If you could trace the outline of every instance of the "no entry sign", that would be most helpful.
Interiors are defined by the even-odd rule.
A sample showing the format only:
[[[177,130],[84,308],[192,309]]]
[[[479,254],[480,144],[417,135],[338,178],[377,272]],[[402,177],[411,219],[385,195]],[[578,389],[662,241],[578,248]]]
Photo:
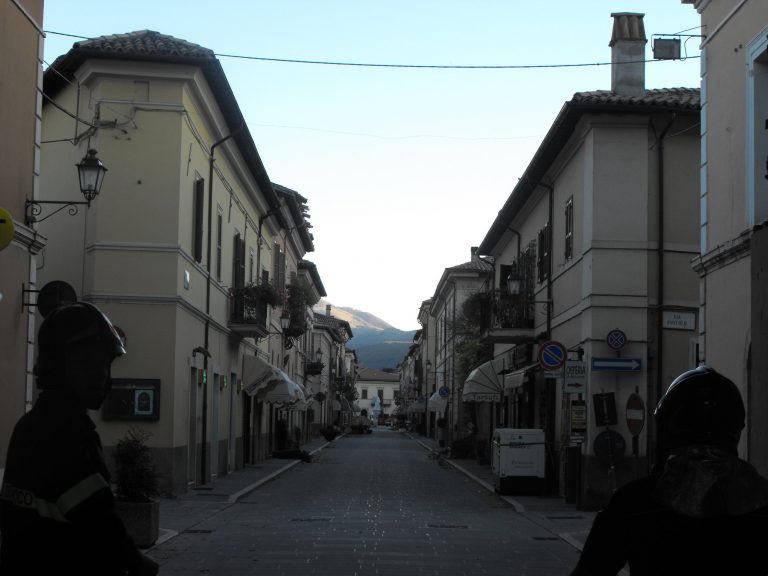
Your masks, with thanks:
[[[628,398],[626,406],[626,420],[628,428],[632,436],[636,436],[640,434],[644,427],[645,415],[645,406],[641,397],[633,392]]]

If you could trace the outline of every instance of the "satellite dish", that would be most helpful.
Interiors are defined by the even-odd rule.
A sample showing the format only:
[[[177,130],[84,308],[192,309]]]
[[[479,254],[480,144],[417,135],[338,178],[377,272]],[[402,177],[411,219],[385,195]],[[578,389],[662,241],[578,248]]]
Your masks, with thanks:
[[[46,317],[56,308],[77,302],[77,296],[73,287],[64,281],[55,280],[48,283],[40,290],[37,300],[37,307],[43,317]]]

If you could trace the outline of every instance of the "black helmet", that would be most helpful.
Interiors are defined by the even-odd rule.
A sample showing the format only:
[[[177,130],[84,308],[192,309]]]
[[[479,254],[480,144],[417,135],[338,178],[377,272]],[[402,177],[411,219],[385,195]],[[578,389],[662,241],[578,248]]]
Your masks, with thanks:
[[[694,445],[715,446],[735,454],[741,433],[745,425],[745,409],[739,390],[733,382],[710,367],[702,365],[695,369],[683,373],[674,380],[659,402],[654,413],[657,424],[659,444],[662,458],[679,448]]]
[[[45,389],[56,386],[57,379],[61,378],[61,370],[68,352],[80,347],[92,349],[94,354],[101,354],[110,360],[125,354],[124,344],[111,322],[95,305],[84,302],[75,303],[55,309],[45,318],[39,330],[38,339],[38,356],[35,372],[38,378],[38,386]]]

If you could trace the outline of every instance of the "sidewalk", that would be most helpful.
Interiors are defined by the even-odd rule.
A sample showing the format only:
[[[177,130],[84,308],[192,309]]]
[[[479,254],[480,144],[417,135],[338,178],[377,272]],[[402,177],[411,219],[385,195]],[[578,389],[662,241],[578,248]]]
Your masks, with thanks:
[[[196,526],[213,515],[237,502],[240,498],[295,466],[301,464],[301,460],[289,460],[272,458],[237,471],[220,478],[215,478],[207,485],[193,489],[176,499],[160,499],[160,534],[155,547],[185,531],[194,531]],[[497,496],[512,506],[515,511],[581,551],[596,512],[578,511],[574,505],[566,504],[563,498],[554,497],[518,496]],[[469,459],[454,460],[446,458],[446,462],[494,494],[493,478],[490,466],[477,464],[475,460]],[[436,454],[438,449],[437,442],[428,438],[403,433],[408,437],[417,442],[426,450]],[[330,444],[321,437],[313,440],[301,447],[312,455]]]
[[[575,505],[566,503],[564,497],[545,497],[522,495],[509,496],[498,494],[499,498],[512,506],[517,512],[577,549],[582,550],[595,516],[595,511],[578,510]],[[447,459],[445,461],[489,491],[496,494],[491,466],[480,464],[474,459]],[[435,454],[439,451],[438,441],[425,437],[404,433]]]

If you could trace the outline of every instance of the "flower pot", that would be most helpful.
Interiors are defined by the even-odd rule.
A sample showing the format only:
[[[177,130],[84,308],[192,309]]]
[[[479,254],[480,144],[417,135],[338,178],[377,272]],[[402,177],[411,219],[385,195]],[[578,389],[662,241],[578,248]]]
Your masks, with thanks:
[[[127,532],[132,538],[137,546],[141,548],[146,548],[152,546],[157,540],[159,532],[159,501],[138,502],[116,501],[115,505],[118,516],[122,519]]]

